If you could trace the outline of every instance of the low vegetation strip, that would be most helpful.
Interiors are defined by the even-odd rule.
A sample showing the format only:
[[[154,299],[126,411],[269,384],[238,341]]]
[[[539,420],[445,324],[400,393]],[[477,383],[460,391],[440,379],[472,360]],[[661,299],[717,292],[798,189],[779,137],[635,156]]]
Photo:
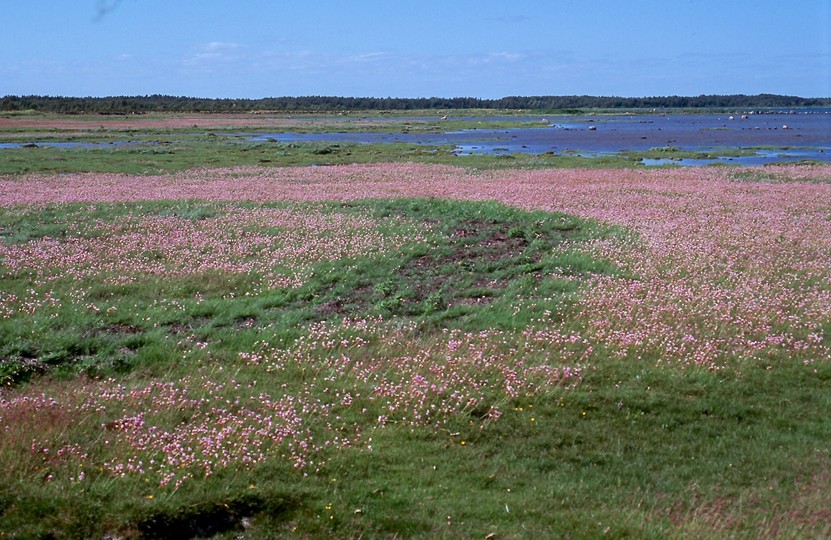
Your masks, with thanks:
[[[375,110],[388,112],[392,110],[421,112],[431,109],[495,109],[499,110],[548,109],[570,110],[584,108],[734,108],[795,107],[828,106],[831,100],[824,98],[807,98],[769,94],[750,95],[665,96],[630,98],[595,96],[513,96],[496,99],[458,98],[381,98],[325,96],[288,96],[257,99],[211,99],[164,95],[93,97],[5,96],[0,103],[0,110],[8,112],[15,111],[53,113],[87,113],[110,114],[149,113],[165,111],[187,112],[234,113],[253,111],[273,112],[278,111],[352,111],[358,113]]]
[[[443,166],[389,164],[324,168],[200,170],[155,177],[113,175],[19,176],[0,179],[0,358],[4,387],[0,393],[0,533],[11,535],[65,537],[336,537],[524,537],[529,534],[625,537],[814,537],[828,535],[831,350],[831,193],[828,167],[773,167],[764,169],[643,171],[622,170],[471,171]]]
[[[525,328],[535,319],[573,302],[580,280],[591,273],[612,273],[613,267],[579,253],[577,245],[610,234],[611,229],[561,214],[518,211],[498,204],[454,202],[435,199],[395,199],[325,204],[277,205],[209,203],[199,201],[19,207],[5,214],[7,235],[0,251],[4,289],[0,323],[8,339],[0,350],[2,382],[13,382],[58,367],[94,372],[114,364],[123,369],[149,349],[180,355],[168,339],[180,342],[190,330],[215,342],[223,331],[289,335],[304,323],[335,319],[402,318],[437,328],[455,327],[460,329]]]

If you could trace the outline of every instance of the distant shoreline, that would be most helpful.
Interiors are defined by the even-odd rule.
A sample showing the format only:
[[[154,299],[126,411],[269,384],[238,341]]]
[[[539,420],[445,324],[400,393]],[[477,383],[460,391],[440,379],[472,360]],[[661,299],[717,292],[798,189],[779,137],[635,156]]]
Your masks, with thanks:
[[[83,97],[49,96],[6,96],[0,99],[0,113],[31,111],[66,114],[141,114],[155,112],[198,113],[290,113],[294,114],[331,112],[384,111],[455,110],[532,111],[567,114],[596,110],[688,109],[693,110],[750,110],[831,107],[831,98],[810,98],[769,94],[747,95],[731,95],[672,96],[656,97],[572,96],[512,96],[495,99],[485,99],[465,97],[394,98],[320,96],[276,97],[254,99],[204,98],[159,95],[139,96]]]

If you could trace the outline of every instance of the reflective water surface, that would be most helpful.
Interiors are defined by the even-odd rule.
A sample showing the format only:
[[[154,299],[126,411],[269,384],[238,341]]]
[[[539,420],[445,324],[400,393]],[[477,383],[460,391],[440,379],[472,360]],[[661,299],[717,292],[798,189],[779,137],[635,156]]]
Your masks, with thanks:
[[[691,166],[715,164],[757,165],[808,160],[831,162],[831,109],[807,109],[794,111],[763,111],[743,113],[649,114],[598,114],[510,117],[503,118],[528,125],[507,129],[468,129],[459,131],[429,132],[410,131],[405,128],[400,132],[354,131],[316,133],[288,132],[236,134],[242,140],[252,142],[402,143],[451,147],[456,155],[545,154],[593,157],[631,152],[651,152],[650,157],[641,159],[644,164],[652,166],[672,164]],[[151,142],[127,141],[97,142],[36,142],[30,143],[0,143],[0,149],[33,146],[68,148],[101,148],[120,145],[156,144]],[[452,117],[470,123],[486,123],[500,117],[469,117]],[[436,121],[437,117],[398,117],[397,122]],[[692,158],[677,159],[671,156],[679,152],[694,152],[702,155]],[[656,152],[666,151],[668,157],[656,157]]]
[[[708,159],[643,159],[646,165],[678,164],[683,165],[704,165],[714,163],[729,163],[747,165],[806,160],[831,161],[831,110],[817,110],[797,113],[780,112],[761,114],[715,114],[589,115],[528,118],[528,123],[535,126],[507,129],[474,129],[436,133],[339,132],[329,133],[260,133],[249,137],[251,141],[300,142],[313,141],[371,143],[390,143],[397,142],[428,145],[452,145],[458,155],[523,153],[530,154],[566,154],[590,157],[628,152],[659,150],[698,152],[710,155]],[[748,155],[735,156],[737,149]]]

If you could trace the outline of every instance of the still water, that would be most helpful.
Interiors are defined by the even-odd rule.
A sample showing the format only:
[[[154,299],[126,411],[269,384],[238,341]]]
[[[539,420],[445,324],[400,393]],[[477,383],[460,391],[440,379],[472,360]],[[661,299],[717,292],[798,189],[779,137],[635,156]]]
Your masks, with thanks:
[[[719,163],[742,165],[757,165],[808,160],[831,162],[831,109],[808,109],[793,111],[760,111],[731,113],[673,114],[630,114],[505,117],[511,120],[526,123],[527,127],[504,129],[471,129],[430,133],[403,131],[398,133],[365,131],[314,133],[288,132],[238,134],[242,140],[253,142],[402,143],[436,146],[451,146],[457,155],[494,155],[520,153],[536,155],[558,154],[594,157],[660,149],[670,152],[685,151],[703,153],[707,158],[691,159],[643,158],[642,162],[647,165],[673,164],[695,166]],[[97,148],[117,145],[154,144],[132,141],[105,142],[70,142],[0,143],[0,149],[30,146],[76,147]],[[469,117],[452,117],[470,122],[491,122],[499,117]],[[437,116],[411,120],[438,121]],[[741,150],[743,155],[735,156],[736,150]]]
[[[720,114],[637,114],[528,117],[529,127],[506,129],[474,129],[436,133],[335,132],[331,133],[260,133],[249,137],[251,141],[304,142],[406,143],[428,145],[453,146],[457,155],[526,153],[531,154],[566,154],[592,157],[611,154],[663,149],[709,153],[708,159],[643,159],[646,165],[678,164],[683,165],[705,165],[715,163],[753,165],[810,160],[831,162],[831,110],[824,109],[811,111]],[[748,151],[750,155],[730,156],[735,149]],[[476,120],[468,117],[459,119]]]

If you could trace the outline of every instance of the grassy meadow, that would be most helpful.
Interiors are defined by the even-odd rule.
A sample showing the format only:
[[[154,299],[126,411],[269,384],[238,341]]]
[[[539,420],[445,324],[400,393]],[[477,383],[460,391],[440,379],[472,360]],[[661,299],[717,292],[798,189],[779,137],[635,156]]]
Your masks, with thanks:
[[[144,175],[174,172],[204,167],[255,166],[322,166],[387,162],[415,162],[481,168],[618,167],[638,167],[642,158],[705,157],[698,153],[664,148],[643,152],[624,152],[596,157],[582,157],[577,149],[562,153],[531,155],[523,153],[457,156],[452,145],[438,146],[400,142],[377,144],[316,141],[279,142],[275,140],[251,141],[253,135],[278,132],[295,133],[342,133],[360,131],[396,134],[436,133],[477,129],[543,128],[549,124],[482,110],[466,110],[443,121],[435,111],[397,111],[391,114],[368,113],[357,115],[322,116],[314,115],[152,115],[124,116],[76,115],[66,116],[35,113],[9,113],[0,117],[0,143],[25,144],[18,148],[4,148],[0,165],[0,174],[99,172],[115,172]],[[42,143],[68,143],[78,146],[54,147]],[[465,118],[472,115],[481,120]]]
[[[370,145],[315,154],[314,145],[260,149],[216,143],[195,138],[169,154],[143,155],[138,148],[2,150],[0,185],[0,538],[823,538],[831,531],[831,167],[812,165],[654,169],[621,166],[552,168],[546,162],[507,166],[496,157],[440,158],[441,152]]]

